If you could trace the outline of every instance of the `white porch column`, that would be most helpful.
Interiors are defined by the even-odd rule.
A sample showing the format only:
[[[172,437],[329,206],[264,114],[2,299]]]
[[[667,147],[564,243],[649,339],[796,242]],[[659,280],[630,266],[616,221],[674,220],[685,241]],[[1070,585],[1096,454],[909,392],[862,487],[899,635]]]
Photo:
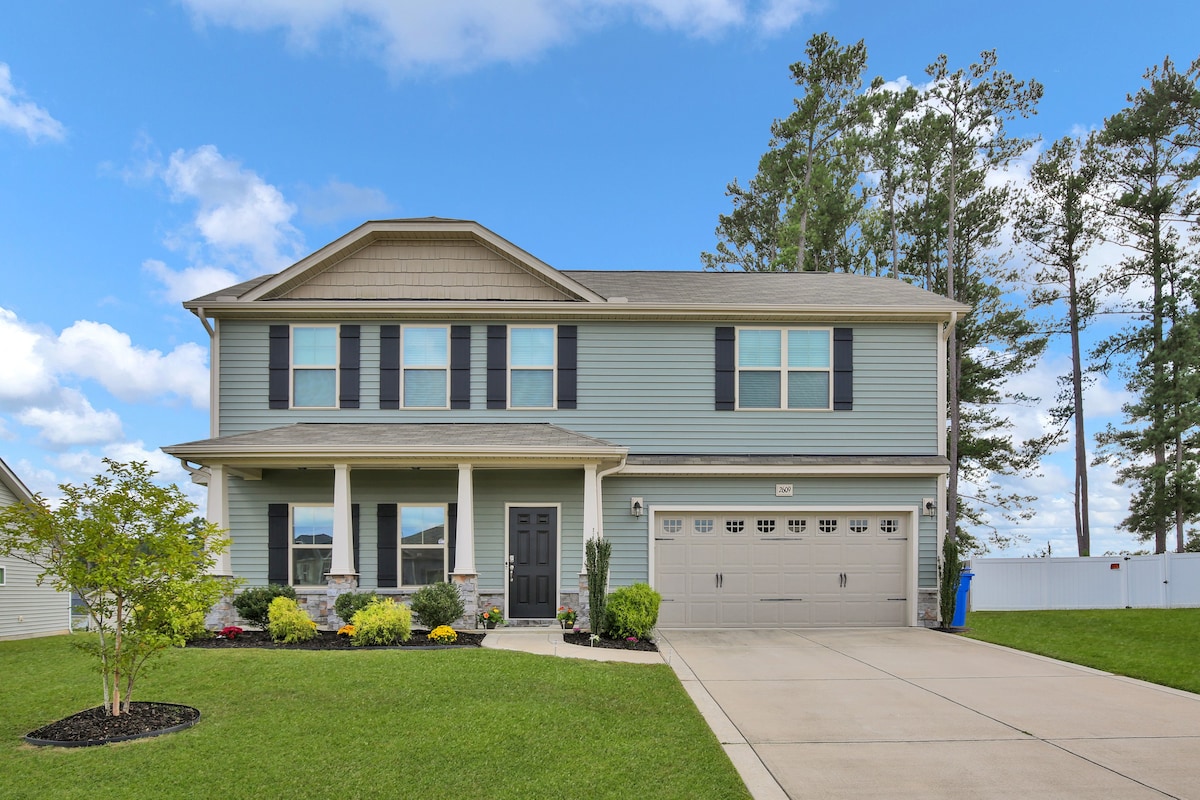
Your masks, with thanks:
[[[457,519],[455,561],[452,571],[453,575],[476,576],[474,545],[473,515],[473,466],[469,464],[459,464],[458,469]]]
[[[223,465],[210,465],[209,472],[206,513],[207,521],[215,524],[227,532],[229,528],[226,485],[226,476]],[[230,549],[228,549],[218,555],[215,562],[210,569],[210,574],[221,576],[232,576]]]
[[[581,573],[586,571],[586,540],[591,539],[597,539],[602,537],[600,514],[597,469],[596,465],[592,464],[584,464],[583,529],[585,546],[583,558],[581,565]]]
[[[353,567],[352,515],[351,506],[350,470],[348,464],[335,464],[334,504],[332,562],[329,575],[350,576],[356,574]]]

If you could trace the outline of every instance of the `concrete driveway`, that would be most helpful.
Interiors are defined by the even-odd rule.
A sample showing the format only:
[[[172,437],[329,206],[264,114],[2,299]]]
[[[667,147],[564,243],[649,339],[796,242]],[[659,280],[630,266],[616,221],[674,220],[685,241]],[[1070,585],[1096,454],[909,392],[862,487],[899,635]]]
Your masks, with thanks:
[[[804,630],[660,631],[660,648],[711,725],[756,798],[954,798],[1200,798],[1200,696],[924,629],[824,629]]]

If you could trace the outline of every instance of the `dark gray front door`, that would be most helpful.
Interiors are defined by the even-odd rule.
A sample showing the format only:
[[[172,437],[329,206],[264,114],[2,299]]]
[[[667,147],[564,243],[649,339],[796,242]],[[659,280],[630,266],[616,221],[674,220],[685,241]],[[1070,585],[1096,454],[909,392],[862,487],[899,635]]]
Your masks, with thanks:
[[[553,618],[556,613],[557,590],[555,585],[557,568],[557,509],[552,507],[511,507],[509,511],[509,561],[510,565],[509,618]]]

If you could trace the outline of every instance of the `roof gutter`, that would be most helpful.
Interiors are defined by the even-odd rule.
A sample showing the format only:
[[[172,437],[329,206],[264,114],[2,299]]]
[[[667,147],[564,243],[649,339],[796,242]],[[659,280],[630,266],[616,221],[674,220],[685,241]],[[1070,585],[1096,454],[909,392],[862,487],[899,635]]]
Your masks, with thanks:
[[[215,337],[215,331],[208,320],[203,306],[198,306],[192,309],[193,313],[200,319],[211,339]]]

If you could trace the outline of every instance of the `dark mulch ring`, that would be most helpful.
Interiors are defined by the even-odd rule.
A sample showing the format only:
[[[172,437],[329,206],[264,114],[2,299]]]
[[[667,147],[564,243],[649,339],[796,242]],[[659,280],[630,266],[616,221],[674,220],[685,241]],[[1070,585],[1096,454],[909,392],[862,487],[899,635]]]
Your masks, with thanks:
[[[29,733],[25,738],[31,744],[75,747],[96,745],[151,736],[183,729],[192,725],[200,719],[200,712],[194,708],[177,704],[137,701],[130,703],[130,709],[119,716],[106,715],[104,706],[98,706],[57,721]]]
[[[307,642],[287,644],[274,642],[265,631],[246,630],[234,638],[213,637],[191,640],[187,646],[197,648],[265,648],[299,650],[327,650],[372,649],[354,646],[352,637],[338,636],[334,631],[317,631],[317,635]],[[447,646],[429,639],[427,630],[413,630],[411,639],[397,646],[407,648],[438,648]],[[485,634],[457,631],[458,637],[452,647],[480,647]]]
[[[631,641],[624,639],[617,639],[602,637],[593,644],[588,632],[565,632],[563,636],[565,643],[584,646],[591,646],[612,649],[658,652],[658,646],[651,640],[637,640]]]

